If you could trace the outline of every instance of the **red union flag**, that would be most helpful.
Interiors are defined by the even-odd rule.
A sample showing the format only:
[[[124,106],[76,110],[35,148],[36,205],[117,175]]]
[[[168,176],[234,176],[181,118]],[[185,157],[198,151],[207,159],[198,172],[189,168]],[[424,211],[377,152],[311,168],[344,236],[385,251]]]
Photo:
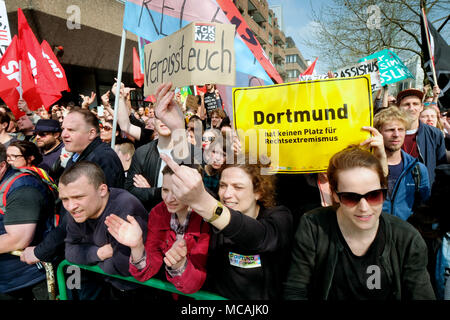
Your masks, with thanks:
[[[62,95],[55,86],[53,79],[53,71],[49,64],[44,58],[42,54],[42,49],[27,22],[22,10],[18,7],[18,54],[23,65],[27,65],[31,71],[32,79],[31,83],[29,77],[24,76],[27,69],[22,67],[22,79],[23,99],[27,102],[29,110],[35,110],[43,106],[47,109],[55,102],[60,99]]]
[[[52,75],[53,75],[52,79],[55,84],[56,89],[59,91],[66,91],[70,92],[70,88],[69,88],[66,76],[63,68],[57,59],[47,41],[44,40],[41,44],[42,52],[43,56],[48,62],[53,72]]]
[[[11,110],[16,118],[17,119],[21,117],[24,113],[19,110],[17,106],[18,102],[21,96],[22,89],[20,84],[21,80],[20,64],[17,53],[17,36],[14,36],[9,46],[2,57],[0,61],[0,96],[7,105]]]

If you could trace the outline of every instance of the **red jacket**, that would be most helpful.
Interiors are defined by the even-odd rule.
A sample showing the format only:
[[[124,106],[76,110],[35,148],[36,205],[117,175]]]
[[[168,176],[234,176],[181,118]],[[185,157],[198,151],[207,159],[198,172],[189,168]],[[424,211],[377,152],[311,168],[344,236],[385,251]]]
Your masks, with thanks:
[[[200,290],[206,278],[206,265],[210,236],[210,232],[209,224],[202,219],[203,218],[196,213],[192,211],[186,233],[184,235],[187,248],[187,265],[182,275],[173,278],[166,272],[167,280],[173,284],[179,291],[189,294]],[[151,210],[148,222],[148,233],[145,245],[146,257],[146,267],[140,271],[130,263],[129,271],[134,278],[140,281],[145,281],[156,275],[164,263],[163,259],[166,253],[172,246],[176,239],[176,232],[170,229],[170,225],[171,213],[169,213],[165,204],[161,202]]]

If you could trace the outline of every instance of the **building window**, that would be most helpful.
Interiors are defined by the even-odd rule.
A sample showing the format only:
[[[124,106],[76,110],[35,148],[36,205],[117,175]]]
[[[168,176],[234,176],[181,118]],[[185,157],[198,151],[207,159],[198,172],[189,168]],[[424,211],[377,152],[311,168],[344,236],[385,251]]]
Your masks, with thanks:
[[[272,33],[269,32],[269,43],[272,45],[273,44]]]
[[[272,52],[269,52],[269,58],[271,62],[273,62],[272,57]]]

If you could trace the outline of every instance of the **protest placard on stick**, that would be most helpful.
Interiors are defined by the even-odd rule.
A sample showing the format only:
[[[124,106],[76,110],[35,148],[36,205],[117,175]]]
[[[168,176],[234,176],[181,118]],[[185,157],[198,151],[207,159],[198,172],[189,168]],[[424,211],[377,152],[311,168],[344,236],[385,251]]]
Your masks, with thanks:
[[[144,95],[149,95],[154,93],[158,85],[164,82],[171,81],[175,87],[212,83],[233,86],[235,82],[236,74],[234,46],[234,39],[235,25],[206,22],[193,22],[171,35],[156,41],[145,46],[144,69],[145,76]]]
[[[291,173],[303,173],[322,172],[326,171],[330,156],[351,144],[359,144],[370,136],[367,132],[362,130],[362,126],[372,126],[373,107],[369,75],[355,77],[315,80],[304,82],[294,82],[283,84],[259,87],[233,88],[233,99],[234,124],[240,138],[243,149],[251,153],[266,154],[271,160],[272,172]]]

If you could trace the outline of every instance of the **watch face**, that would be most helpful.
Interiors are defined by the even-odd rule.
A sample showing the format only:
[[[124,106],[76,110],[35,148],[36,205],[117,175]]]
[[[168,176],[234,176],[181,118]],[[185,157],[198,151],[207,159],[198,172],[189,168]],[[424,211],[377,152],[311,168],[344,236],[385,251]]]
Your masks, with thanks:
[[[215,214],[220,215],[222,214],[223,210],[223,208],[221,207],[217,207],[215,213]]]

